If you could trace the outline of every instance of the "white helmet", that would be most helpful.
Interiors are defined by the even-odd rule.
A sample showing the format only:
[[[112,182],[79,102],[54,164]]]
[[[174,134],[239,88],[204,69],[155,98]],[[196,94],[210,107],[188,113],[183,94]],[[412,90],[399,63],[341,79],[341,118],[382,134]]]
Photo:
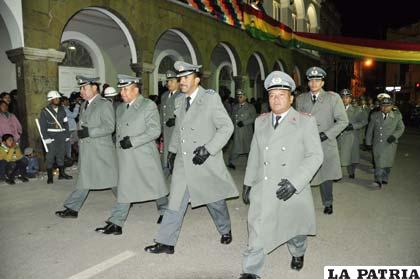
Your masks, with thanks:
[[[389,94],[385,93],[381,93],[377,95],[377,99],[380,100],[384,99],[385,98],[391,98],[391,96]]]
[[[106,97],[110,97],[118,95],[118,93],[115,88],[111,87],[107,87],[104,91],[104,96]]]
[[[52,90],[54,91],[49,91],[47,95],[47,100],[49,101],[56,98],[61,98],[61,94],[60,96],[59,92]]]

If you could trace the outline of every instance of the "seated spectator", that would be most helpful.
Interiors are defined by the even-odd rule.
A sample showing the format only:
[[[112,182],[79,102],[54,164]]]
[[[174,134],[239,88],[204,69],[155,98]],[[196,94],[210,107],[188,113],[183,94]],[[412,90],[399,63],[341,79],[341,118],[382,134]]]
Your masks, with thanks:
[[[24,151],[24,155],[23,159],[26,165],[27,165],[26,169],[26,173],[28,178],[33,178],[37,177],[38,174],[40,169],[39,166],[39,161],[37,157],[35,156],[34,155],[33,150],[31,147],[27,147]]]
[[[28,182],[28,178],[26,176],[26,166],[19,146],[15,141],[13,135],[9,134],[2,135],[2,143],[0,147],[0,174],[8,184],[15,184],[14,178],[19,174],[20,176],[19,178],[24,182]]]
[[[0,136],[2,135],[9,134],[13,135],[14,138],[16,142],[19,142],[22,132],[22,127],[19,121],[14,114],[9,112],[8,109],[8,105],[6,101],[1,100],[0,103]]]

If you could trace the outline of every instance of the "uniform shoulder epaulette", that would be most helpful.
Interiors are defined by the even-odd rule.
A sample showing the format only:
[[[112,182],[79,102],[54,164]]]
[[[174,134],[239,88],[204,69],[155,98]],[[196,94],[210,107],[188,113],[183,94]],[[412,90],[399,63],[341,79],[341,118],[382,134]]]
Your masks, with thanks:
[[[304,116],[307,117],[311,117],[312,115],[310,113],[298,111],[299,114]]]
[[[216,94],[216,91],[212,89],[207,89],[204,91],[208,94],[212,95]]]
[[[268,112],[260,114],[257,118],[262,118],[267,117],[270,113],[271,112]]]

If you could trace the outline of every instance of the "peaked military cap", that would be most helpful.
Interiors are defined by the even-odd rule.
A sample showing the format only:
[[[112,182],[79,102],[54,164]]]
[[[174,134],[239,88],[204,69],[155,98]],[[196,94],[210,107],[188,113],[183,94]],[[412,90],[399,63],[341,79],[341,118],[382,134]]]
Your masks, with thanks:
[[[176,61],[174,65],[174,67],[177,72],[177,77],[180,77],[187,76],[194,73],[199,73],[202,66],[203,65],[196,65],[187,63],[183,61]]]
[[[380,101],[380,105],[382,106],[383,105],[392,105],[393,103],[391,98],[390,98],[384,97],[386,98],[382,98]]]
[[[327,75],[325,71],[322,68],[318,67],[311,67],[306,71],[306,75],[308,80],[317,79],[324,79]]]
[[[273,89],[284,89],[288,90],[292,93],[296,88],[296,86],[294,80],[287,74],[281,71],[272,71],[266,78],[264,82],[264,86],[267,91],[269,91]]]
[[[244,91],[242,90],[244,89],[237,89],[235,93],[235,95],[239,95],[237,96],[241,95],[245,95]]]
[[[79,87],[81,87],[88,84],[98,84],[99,78],[99,77],[92,78],[83,76],[81,75],[77,75],[76,78],[77,84],[78,82]]]
[[[118,74],[117,76],[118,82],[117,87],[119,88],[128,86],[132,84],[138,84],[141,82],[141,78],[139,77],[135,77],[127,75],[122,74]]]
[[[175,79],[177,78],[177,76],[175,72],[171,70],[168,70],[166,73],[166,80]]]
[[[352,96],[352,92],[348,89],[344,89],[340,91],[340,95],[343,97],[346,96],[350,96],[350,97]]]

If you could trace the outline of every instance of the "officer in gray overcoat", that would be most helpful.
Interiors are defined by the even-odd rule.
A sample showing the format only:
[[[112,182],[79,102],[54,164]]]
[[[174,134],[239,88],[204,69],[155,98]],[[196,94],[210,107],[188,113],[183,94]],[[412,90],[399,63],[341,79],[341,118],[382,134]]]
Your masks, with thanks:
[[[380,104],[381,110],[376,112],[372,113],[366,134],[366,145],[373,148],[373,155],[375,168],[374,171],[374,180],[375,178],[374,186],[381,188],[383,185],[388,183],[390,172],[394,162],[399,138],[400,138],[404,131],[405,127],[403,122],[401,112],[393,110],[393,104],[391,98],[383,98]]]
[[[239,155],[245,155],[249,153],[252,138],[254,129],[254,122],[257,115],[256,113],[255,106],[247,102],[246,97],[242,89],[238,89],[236,92],[238,103],[233,106],[232,113],[231,117],[234,125],[234,129],[232,145],[230,152],[228,167],[232,169],[236,168],[235,164],[236,160],[241,156]]]
[[[321,196],[325,214],[333,214],[333,181],[341,178],[342,174],[340,161],[336,138],[348,125],[348,120],[343,103],[340,97],[337,93],[329,91],[324,91],[323,86],[326,73],[321,67],[310,67],[306,73],[310,92],[304,93],[298,96],[296,102],[296,107],[298,111],[308,113],[314,116],[317,122],[320,137],[324,154],[324,159],[321,167],[311,182],[311,185],[320,185]]]
[[[356,167],[360,160],[360,149],[359,142],[360,130],[364,128],[367,124],[367,121],[365,113],[359,106],[352,105],[352,92],[348,89],[343,89],[340,93],[349,120],[349,124],[337,138],[338,146],[340,154],[341,167],[346,167],[348,172],[349,178],[354,179]]]
[[[179,83],[177,79],[175,71],[168,70],[166,73],[166,78],[168,91],[164,92],[161,97],[161,101],[159,109],[160,113],[160,119],[163,139],[164,149],[163,147],[162,165],[165,177],[169,177],[170,173],[167,160],[169,144],[175,124],[175,117],[174,113],[175,107],[175,98],[182,94],[179,90]],[[166,196],[156,200],[157,205],[160,215],[157,223],[160,224],[162,220],[164,211],[165,211],[168,203],[168,199]]]
[[[43,108],[40,114],[40,119],[39,123],[44,143],[48,146],[48,152],[46,153],[47,173],[48,177],[47,184],[53,184],[53,168],[55,162],[59,169],[59,179],[71,179],[73,178],[65,173],[64,159],[65,153],[65,144],[70,138],[67,116],[63,107],[60,103],[60,99],[61,95],[56,91],[49,91],[47,95],[47,99],[49,103],[48,107]]]
[[[179,90],[179,83],[176,76],[175,72],[170,70],[166,72],[166,79],[168,91],[164,92],[161,97],[161,101],[159,109],[160,113],[160,118],[162,131],[163,135],[164,145],[162,163],[164,170],[164,172],[167,176],[169,173],[167,163],[167,159],[168,151],[170,140],[175,124],[175,117],[174,113],[175,107],[175,98],[182,94]]]
[[[111,216],[104,227],[97,228],[96,231],[105,234],[111,234],[118,235],[122,233],[122,227],[126,220],[128,215],[131,203],[155,200],[168,194],[168,189],[165,182],[161,165],[160,155],[155,142],[161,133],[159,113],[156,105],[152,100],[144,98],[140,93],[141,81],[139,77],[134,77],[126,75],[118,75],[118,85],[123,102],[117,109],[116,116],[116,143],[118,170],[118,189],[117,202],[111,211]]]
[[[56,215],[63,218],[78,218],[78,213],[87,197],[90,190],[94,190],[111,188],[115,196],[118,176],[116,161],[116,157],[115,146],[112,140],[112,134],[115,129],[115,113],[112,104],[106,98],[102,98],[99,94],[98,78],[90,78],[82,76],[76,76],[80,91],[81,97],[85,100],[81,107],[78,126],[79,150],[78,166],[79,174],[76,183],[76,190],[71,193],[64,203],[65,210],[56,211]]]
[[[165,211],[160,228],[155,239],[156,244],[146,247],[145,250],[150,253],[165,253],[172,254],[180,232],[184,215],[190,201],[192,207],[206,205],[221,236],[221,244],[229,244],[232,240],[230,217],[226,203],[226,199],[238,196],[238,192],[234,182],[224,163],[222,149],[227,143],[233,132],[233,124],[222,103],[220,96],[212,90],[207,90],[200,86],[200,71],[201,65],[195,65],[184,62],[178,61],[174,64],[180,83],[180,89],[184,94],[175,100],[175,106],[176,124],[171,139],[168,156],[168,163],[173,172],[171,181],[168,210]]]
[[[248,247],[244,254],[243,263],[243,273],[239,279],[256,279],[261,275],[266,255],[284,243],[288,245],[289,251],[292,256],[291,269],[300,270],[303,266],[305,253],[307,245],[307,236],[316,234],[315,212],[310,182],[323,161],[323,153],[315,118],[306,114],[298,112],[292,108],[293,98],[292,93],[296,87],[292,78],[284,72],[274,71],[268,75],[264,83],[265,88],[268,92],[271,113],[266,113],[258,117],[255,122],[255,132],[253,138],[244,180],[243,199],[246,204],[250,203],[248,215],[248,230],[249,234]]]

